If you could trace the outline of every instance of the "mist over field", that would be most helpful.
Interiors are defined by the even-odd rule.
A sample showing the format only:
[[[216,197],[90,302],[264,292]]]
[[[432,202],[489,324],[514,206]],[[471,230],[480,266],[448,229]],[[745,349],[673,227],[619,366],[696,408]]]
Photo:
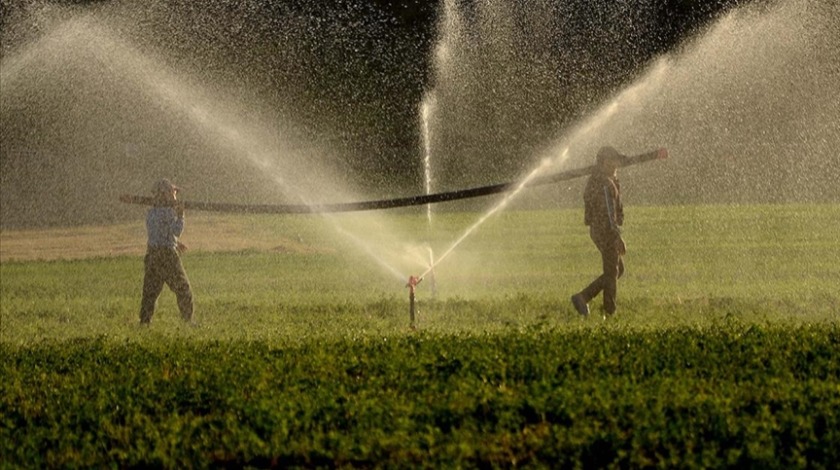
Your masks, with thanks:
[[[840,100],[840,4],[835,0],[456,0],[420,1],[214,0],[0,0],[0,378],[0,466],[49,468],[340,467],[485,468],[536,467],[829,468],[840,459],[840,264]],[[186,201],[256,205],[344,203],[443,192],[516,181],[505,193],[414,208],[332,214],[224,213],[187,209],[181,260],[189,276],[196,314],[184,322],[174,294],[164,289],[149,325],[139,321],[147,237],[143,204],[122,204],[120,195],[148,196],[155,180],[173,179]],[[591,165],[602,144],[632,156],[664,147],[670,156],[620,169],[626,250],[615,315],[604,315],[602,295],[591,300],[585,316],[569,298],[603,271],[583,217],[583,177],[530,188],[523,183]]]
[[[669,163],[627,171],[627,202],[639,204],[689,204],[715,202],[838,202],[838,106],[834,90],[840,61],[838,6],[831,1],[707,2],[642,2],[634,7],[568,0],[487,3],[446,1],[424,5],[383,2],[344,3],[328,6],[306,2],[209,2],[198,8],[191,2],[4,2],[0,64],[0,224],[4,228],[111,223],[138,217],[137,208],[118,203],[119,193],[148,194],[151,183],[164,175],[179,183],[187,200],[254,203],[321,203],[401,196],[517,180],[547,157],[560,170],[589,165],[598,146],[608,143],[631,155],[664,145],[672,151]],[[578,205],[580,182],[525,193],[522,204],[549,207]],[[430,161],[424,188],[423,140]],[[420,110],[425,103],[429,112],[424,131]],[[453,202],[438,210],[463,207]]]

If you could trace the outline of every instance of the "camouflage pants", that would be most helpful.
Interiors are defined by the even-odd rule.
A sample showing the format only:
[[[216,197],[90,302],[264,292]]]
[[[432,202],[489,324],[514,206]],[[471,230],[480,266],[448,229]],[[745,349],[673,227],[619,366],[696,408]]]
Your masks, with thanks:
[[[590,236],[601,254],[602,262],[602,274],[584,289],[581,294],[587,303],[603,291],[603,301],[604,311],[608,314],[614,314],[616,310],[617,280],[624,274],[624,265],[619,245],[621,237],[613,232],[590,228]]]
[[[141,323],[149,323],[154,312],[157,300],[161,293],[165,283],[175,294],[183,321],[191,321],[193,312],[193,298],[190,283],[177,252],[174,248],[149,248],[145,257],[145,271],[141,303],[140,318]]]

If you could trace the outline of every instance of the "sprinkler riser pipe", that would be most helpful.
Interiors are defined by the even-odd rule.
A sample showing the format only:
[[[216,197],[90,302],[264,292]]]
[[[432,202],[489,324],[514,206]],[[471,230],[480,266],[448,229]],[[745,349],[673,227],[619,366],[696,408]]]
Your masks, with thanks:
[[[411,329],[415,327],[415,315],[416,311],[415,304],[415,294],[416,286],[424,279],[421,277],[412,276],[410,276],[406,285],[409,289],[409,303],[410,325]]]
[[[409,311],[410,315],[410,326],[413,328],[415,325],[415,315],[416,311],[415,304],[415,292],[412,290],[409,295],[409,299],[410,307]]]

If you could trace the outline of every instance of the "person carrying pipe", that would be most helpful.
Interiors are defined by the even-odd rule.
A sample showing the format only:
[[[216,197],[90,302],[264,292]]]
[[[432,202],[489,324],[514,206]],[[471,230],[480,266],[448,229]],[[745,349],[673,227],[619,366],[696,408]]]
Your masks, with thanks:
[[[153,191],[154,204],[147,213],[146,224],[148,237],[147,250],[144,261],[144,276],[140,314],[140,323],[146,325],[150,323],[156,304],[165,284],[175,293],[182,318],[185,322],[191,323],[193,314],[193,296],[190,283],[181,261],[180,254],[186,251],[186,246],[178,240],[184,228],[184,204],[176,199],[179,188],[166,179],[161,179],[154,184]]]
[[[619,181],[617,175],[617,168],[630,164],[635,160],[655,158],[660,159],[667,159],[667,150],[663,148],[649,154],[628,158],[609,146],[600,148],[596,157],[596,165],[587,181],[584,192],[584,223],[590,228],[590,237],[601,254],[602,264],[602,274],[581,291],[571,296],[571,301],[576,311],[586,317],[590,313],[588,303],[599,294],[603,292],[603,302],[604,318],[614,315],[616,311],[617,281],[624,273],[623,257],[626,253],[626,246],[621,233],[624,218]]]

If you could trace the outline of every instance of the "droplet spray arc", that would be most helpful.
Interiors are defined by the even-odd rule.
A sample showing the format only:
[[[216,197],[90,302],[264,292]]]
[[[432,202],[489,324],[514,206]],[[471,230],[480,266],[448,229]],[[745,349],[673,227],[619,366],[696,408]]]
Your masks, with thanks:
[[[424,182],[425,194],[428,195],[432,193],[431,154],[431,147],[430,122],[435,104],[435,98],[434,93],[429,93],[424,98],[420,108],[420,116],[422,135],[423,166],[424,168]],[[429,226],[431,227],[432,221],[432,208],[431,204],[426,204],[426,214]]]
[[[545,168],[552,163],[548,160],[544,160],[542,164],[534,170],[525,178],[513,187],[512,191],[506,195],[504,199],[483,216],[474,224],[459,238],[435,261],[429,267],[424,273],[419,276],[421,280],[454,251],[454,249],[489,218],[504,207],[526,187],[552,180],[558,181],[588,175],[595,171],[598,166],[594,165],[577,170],[549,175],[549,179],[537,177]],[[623,158],[619,166],[624,167],[650,161],[667,159],[669,155],[666,148],[660,148],[653,151]],[[567,146],[564,155],[569,150]]]
[[[536,177],[550,162],[546,160],[541,166],[537,168],[515,186],[514,190],[505,196],[503,200],[474,224],[458,239],[435,262],[430,247],[430,264],[426,271],[418,276],[410,275],[406,285],[409,289],[409,308],[411,329],[416,327],[416,286],[427,276],[431,275],[433,280],[435,267],[452,253],[458,245],[462,242],[486,220],[509,203],[522,189],[533,184]],[[624,156],[619,166],[623,167],[656,160],[664,160],[670,158],[667,148],[660,148],[653,151],[633,156]],[[569,173],[576,177],[592,174],[597,169],[596,164],[583,169],[559,174],[568,179]]]

